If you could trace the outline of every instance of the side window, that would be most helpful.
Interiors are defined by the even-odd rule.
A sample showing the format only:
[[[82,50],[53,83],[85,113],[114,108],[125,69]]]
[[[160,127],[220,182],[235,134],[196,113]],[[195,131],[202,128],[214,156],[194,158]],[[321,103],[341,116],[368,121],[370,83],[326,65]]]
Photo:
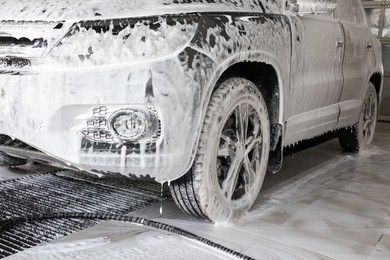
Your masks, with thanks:
[[[380,32],[381,28],[380,28],[383,23],[380,22],[384,19],[381,19],[382,15],[382,9],[380,8],[365,8],[366,12],[368,24],[371,28],[371,32],[375,35],[379,37],[381,33]]]
[[[355,22],[357,23],[364,24],[365,22],[365,17],[363,11],[363,9],[360,3],[360,0],[338,0],[338,6],[336,10],[335,11],[335,18],[351,22]]]
[[[367,23],[371,28],[372,33],[380,38],[384,42],[390,43],[390,0],[362,0],[362,5],[364,6],[367,17]]]
[[[386,9],[385,11],[384,24],[382,35],[384,37],[390,37],[390,9]]]

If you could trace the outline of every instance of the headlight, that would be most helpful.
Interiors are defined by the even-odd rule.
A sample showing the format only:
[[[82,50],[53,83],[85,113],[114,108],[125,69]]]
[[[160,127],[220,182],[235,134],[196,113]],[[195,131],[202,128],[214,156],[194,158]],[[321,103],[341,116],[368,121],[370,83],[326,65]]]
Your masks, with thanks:
[[[95,66],[137,62],[164,57],[182,49],[194,37],[197,27],[199,16],[191,15],[184,16],[175,16],[119,19],[95,21],[84,21],[74,24],[67,35],[53,48],[49,57],[62,65],[73,67],[82,66]]]

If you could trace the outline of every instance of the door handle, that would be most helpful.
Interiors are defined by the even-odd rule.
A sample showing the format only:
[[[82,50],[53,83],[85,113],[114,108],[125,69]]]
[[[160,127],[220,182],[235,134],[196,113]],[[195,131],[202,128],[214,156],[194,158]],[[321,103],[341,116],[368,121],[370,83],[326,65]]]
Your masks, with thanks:
[[[337,41],[337,48],[344,47],[344,42],[342,41]]]

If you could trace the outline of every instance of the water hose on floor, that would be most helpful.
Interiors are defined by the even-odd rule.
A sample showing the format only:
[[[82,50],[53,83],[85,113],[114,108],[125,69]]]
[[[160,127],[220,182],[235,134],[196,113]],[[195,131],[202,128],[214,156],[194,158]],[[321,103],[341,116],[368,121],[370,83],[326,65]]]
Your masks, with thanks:
[[[218,250],[222,252],[235,257],[239,259],[248,260],[255,260],[250,257],[233,250],[214,242],[210,240],[199,236],[195,234],[173,226],[160,222],[138,217],[125,216],[121,215],[105,213],[70,212],[54,212],[52,213],[44,213],[27,215],[22,217],[11,218],[11,219],[0,220],[0,235],[3,231],[8,230],[17,225],[27,222],[39,221],[43,220],[54,219],[69,219],[73,218],[80,219],[87,219],[110,220],[119,221],[128,223],[137,224],[174,233],[189,239],[198,241],[210,247]]]

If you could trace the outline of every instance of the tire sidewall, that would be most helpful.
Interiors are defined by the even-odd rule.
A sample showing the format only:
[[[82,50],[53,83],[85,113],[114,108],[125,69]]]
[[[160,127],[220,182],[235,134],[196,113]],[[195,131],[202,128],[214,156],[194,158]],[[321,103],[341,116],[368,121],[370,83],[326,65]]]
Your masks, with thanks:
[[[223,98],[218,100],[217,104],[218,109],[209,115],[211,124],[205,123],[203,128],[202,135],[207,135],[205,145],[199,148],[194,168],[200,165],[204,166],[202,170],[197,169],[197,179],[199,179],[201,184],[198,188],[199,198],[201,205],[206,205],[205,212],[208,217],[214,221],[229,221],[233,220],[250,208],[259,193],[267,167],[269,153],[270,133],[270,128],[268,114],[266,104],[259,91],[253,83],[241,79],[244,84],[235,85],[228,94],[222,96]],[[217,155],[221,133],[227,119],[238,105],[243,103],[250,104],[257,112],[261,123],[260,127],[263,139],[260,169],[256,176],[254,183],[250,185],[250,192],[246,193],[244,197],[234,201],[228,201],[221,191],[218,180],[217,173]],[[234,79],[230,79],[221,84],[222,88],[234,81]],[[212,98],[219,95],[218,90]]]
[[[358,129],[358,136],[360,147],[361,150],[367,148],[368,146],[372,141],[374,136],[374,131],[376,127],[376,123],[378,114],[378,101],[376,91],[374,85],[370,82],[368,85],[364,98],[360,115],[359,120]],[[364,128],[364,111],[365,107],[371,96],[373,96],[375,101],[375,116],[373,124],[374,124],[372,131],[372,133],[368,140],[365,137],[363,132]]]

